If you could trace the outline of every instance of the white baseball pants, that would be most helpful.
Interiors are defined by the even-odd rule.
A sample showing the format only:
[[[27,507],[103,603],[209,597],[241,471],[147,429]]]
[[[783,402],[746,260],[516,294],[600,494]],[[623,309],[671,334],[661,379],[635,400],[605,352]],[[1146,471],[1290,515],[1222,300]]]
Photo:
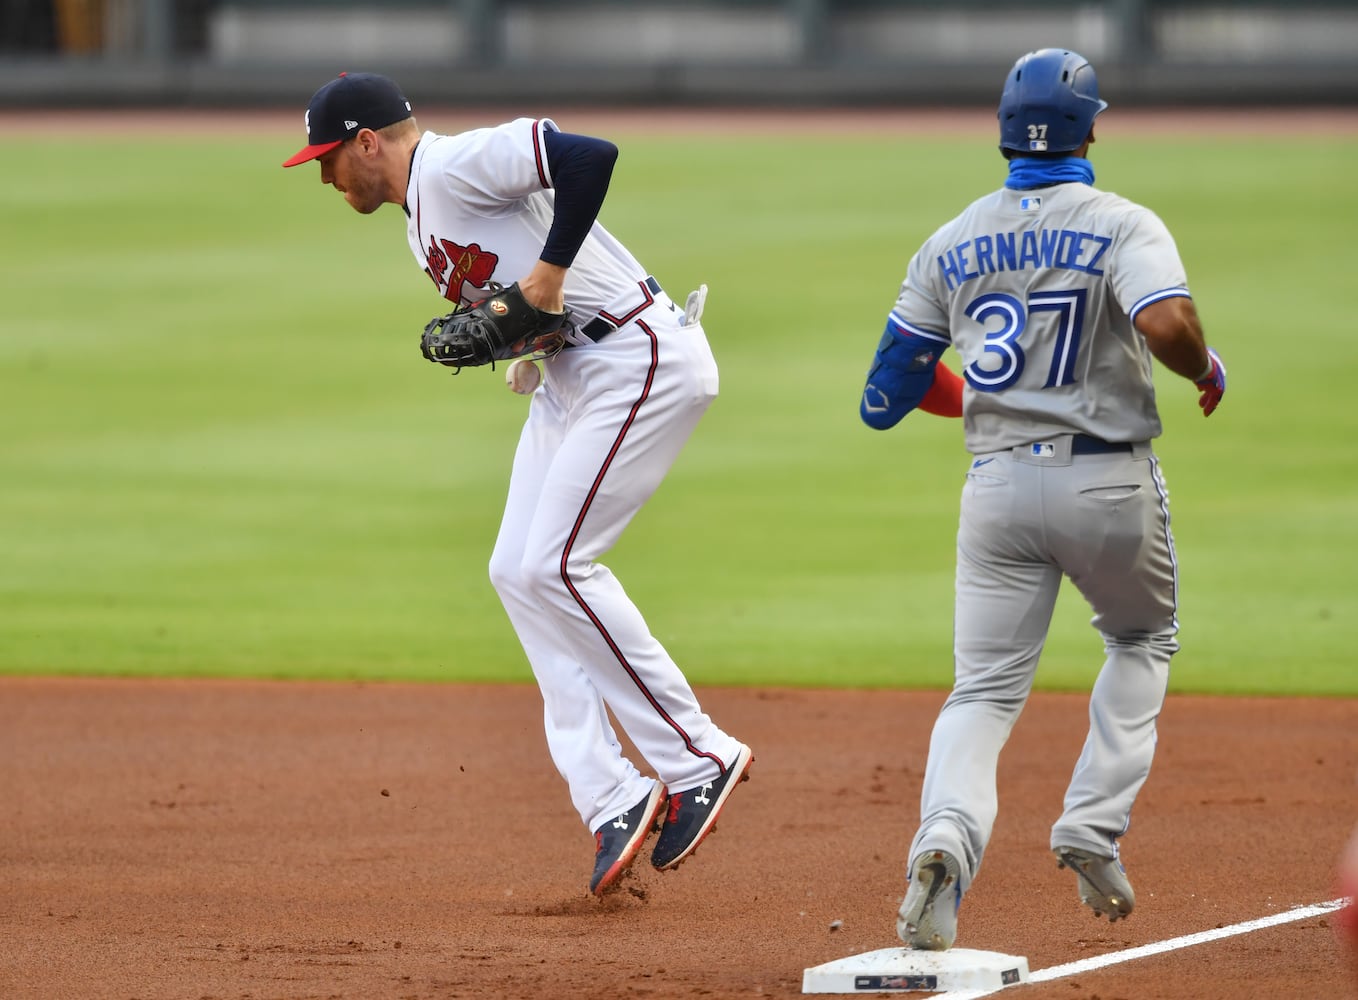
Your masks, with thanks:
[[[490,564],[490,576],[526,653],[543,696],[546,737],[552,759],[569,786],[572,802],[591,832],[637,803],[654,783],[624,757],[606,708],[670,792],[685,791],[717,777],[741,747],[706,716],[683,673],[660,643],[610,570],[598,561],[616,542],[629,522],[659,486],[718,390],[717,367],[701,325],[680,326],[681,315],[663,294],[640,315],[595,344],[570,348],[544,362],[545,382],[534,394],[516,453],[503,519]]]

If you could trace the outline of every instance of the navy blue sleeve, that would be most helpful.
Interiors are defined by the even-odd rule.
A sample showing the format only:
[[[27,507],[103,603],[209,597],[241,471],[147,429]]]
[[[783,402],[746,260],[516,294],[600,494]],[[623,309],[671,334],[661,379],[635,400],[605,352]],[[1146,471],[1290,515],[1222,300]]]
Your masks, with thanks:
[[[540,260],[566,268],[572,264],[602,206],[618,154],[617,146],[605,140],[544,129],[543,134],[547,162],[551,172],[555,194],[555,214]]]

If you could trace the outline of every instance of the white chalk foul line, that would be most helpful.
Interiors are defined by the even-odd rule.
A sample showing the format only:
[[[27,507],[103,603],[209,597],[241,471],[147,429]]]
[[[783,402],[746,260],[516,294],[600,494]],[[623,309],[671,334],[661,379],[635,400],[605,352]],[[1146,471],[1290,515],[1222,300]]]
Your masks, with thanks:
[[[1055,979],[1153,955],[1210,942],[1320,915],[1340,908],[1348,902],[1344,897],[1323,903],[1299,907],[1270,916],[1090,958],[1044,969],[1030,974],[1030,981],[1039,982]]]
[[[1342,908],[1350,902],[1347,897],[1326,902],[1298,907],[1270,916],[1120,951],[1105,954],[1031,972],[1028,981],[1036,983],[1057,979],[1153,955],[1206,943],[1320,915]],[[991,995],[995,990],[968,990],[939,994],[939,1000],[972,1000]]]

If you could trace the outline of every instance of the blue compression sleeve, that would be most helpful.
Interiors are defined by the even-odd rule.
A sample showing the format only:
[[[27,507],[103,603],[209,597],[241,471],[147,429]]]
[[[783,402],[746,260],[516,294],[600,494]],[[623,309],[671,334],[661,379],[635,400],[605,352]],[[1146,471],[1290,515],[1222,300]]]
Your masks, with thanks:
[[[899,330],[892,322],[888,321],[867,377],[860,405],[860,417],[869,426],[882,431],[892,427],[918,406],[934,381],[935,369],[944,346],[940,343]]]
[[[555,193],[555,214],[540,260],[567,268],[572,264],[603,204],[618,153],[617,146],[605,140],[543,129],[543,137],[548,165],[551,171]]]

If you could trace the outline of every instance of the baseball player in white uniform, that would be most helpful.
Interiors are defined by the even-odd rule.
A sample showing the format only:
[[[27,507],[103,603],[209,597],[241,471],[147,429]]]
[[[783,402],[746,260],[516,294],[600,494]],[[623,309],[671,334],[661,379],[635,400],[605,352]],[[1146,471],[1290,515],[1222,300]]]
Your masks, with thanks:
[[[1049,842],[1060,865],[1074,870],[1082,903],[1113,921],[1131,913],[1135,899],[1117,850],[1135,799],[1149,772],[1171,655],[1177,650],[1177,567],[1165,483],[1150,442],[1161,433],[1152,380],[1153,359],[1198,385],[1203,413],[1212,414],[1226,389],[1225,369],[1204,338],[1175,243],[1161,219],[1144,207],[1096,188],[1088,153],[1096,116],[1105,109],[1091,65],[1075,52],[1046,48],[1019,58],[1006,80],[999,108],[1001,146],[1010,171],[1004,187],[977,200],[932,235],[912,259],[865,385],[860,416],[873,428],[891,427],[917,405],[962,416],[971,462],[961,496],[955,595],[955,684],[933,728],[921,799],[921,821],[909,850],[908,889],[896,919],[900,939],[914,948],[941,950],[954,945],[960,900],[976,876],[997,815],[997,759],[1029,694],[1062,580],[1067,577],[1088,601],[1107,656],[1089,699],[1090,728]],[[949,346],[959,352],[962,380],[937,361]]]
[[[283,166],[318,160],[322,178],[363,214],[392,202],[406,212],[409,248],[441,297],[464,306],[485,298],[491,283],[518,286],[531,306],[571,316],[570,345],[542,361],[545,376],[532,397],[515,457],[501,528],[490,561],[490,575],[542,690],[547,747],[597,848],[589,890],[599,896],[618,886],[651,831],[659,827],[650,862],[661,871],[675,868],[692,855],[752,763],[752,751],[705,715],[688,682],[608,568],[598,562],[659,485],[718,390],[717,368],[700,321],[703,297],[695,293],[681,311],[625,247],[597,221],[618,150],[602,139],[562,133],[551,120],[524,118],[451,136],[418,129],[409,103],[393,81],[375,73],[343,74],[314,93],[307,109],[308,144]],[[609,709],[655,773],[650,777],[625,757],[605,709]]]

